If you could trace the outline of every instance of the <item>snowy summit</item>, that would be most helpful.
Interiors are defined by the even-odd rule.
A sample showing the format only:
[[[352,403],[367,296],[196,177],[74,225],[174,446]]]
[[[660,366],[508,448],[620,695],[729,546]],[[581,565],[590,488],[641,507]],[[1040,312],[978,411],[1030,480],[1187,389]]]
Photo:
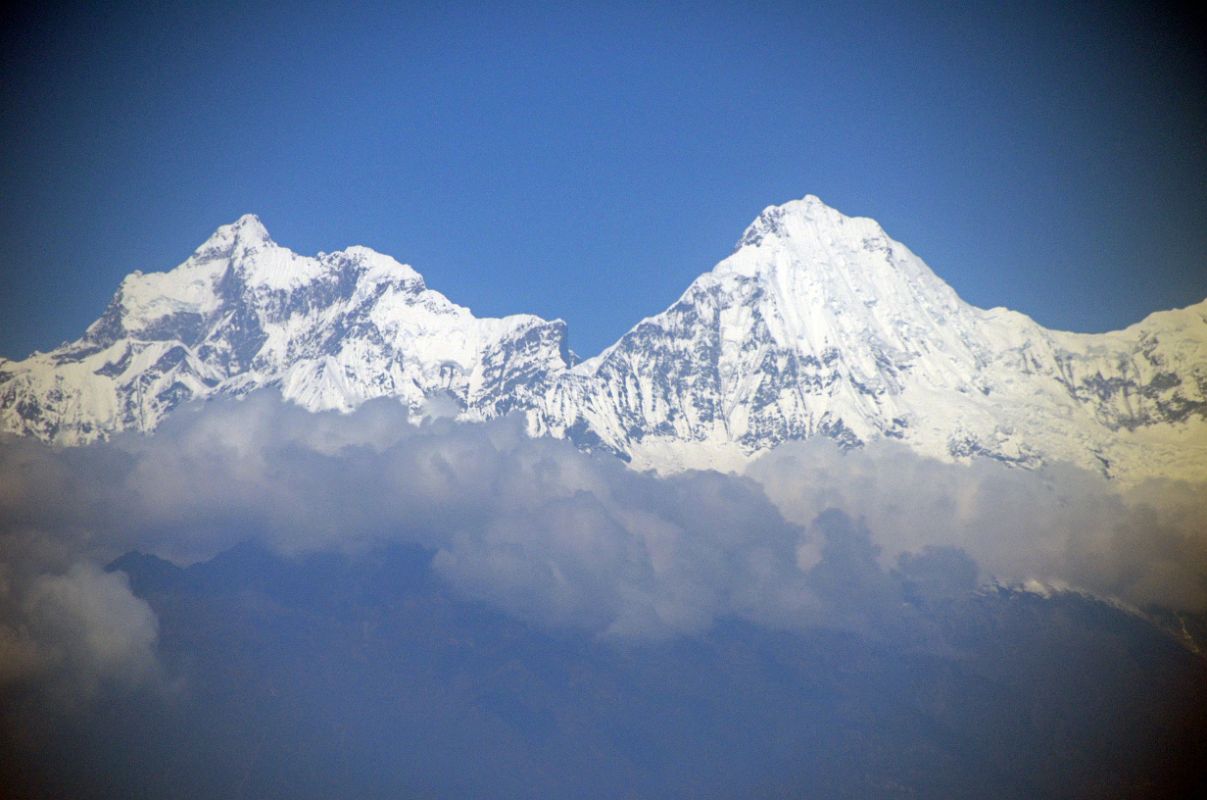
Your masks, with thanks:
[[[180,403],[274,386],[305,408],[349,410],[371,397],[393,396],[417,410],[436,393],[454,397],[469,420],[523,412],[533,434],[570,438],[581,447],[613,453],[644,469],[739,468],[750,458],[784,441],[826,435],[851,448],[880,437],[899,440],[922,454],[952,461],[981,456],[1028,467],[1061,460],[1130,481],[1152,476],[1203,478],[1207,473],[1207,302],[1152,316],[1120,332],[1085,334],[1050,331],[1018,312],[969,306],[920,259],[870,219],[845,216],[812,196],[766,209],[743,233],[733,254],[698,278],[668,310],[642,321],[603,353],[577,364],[567,348],[565,323],[526,315],[482,319],[430,289],[414,269],[363,246],[307,258],[278,245],[252,214],[220,228],[183,263],[168,272],[129,275],[104,313],[79,340],[22,361],[0,360],[0,428],[64,444],[81,444],[124,430],[150,431]]]

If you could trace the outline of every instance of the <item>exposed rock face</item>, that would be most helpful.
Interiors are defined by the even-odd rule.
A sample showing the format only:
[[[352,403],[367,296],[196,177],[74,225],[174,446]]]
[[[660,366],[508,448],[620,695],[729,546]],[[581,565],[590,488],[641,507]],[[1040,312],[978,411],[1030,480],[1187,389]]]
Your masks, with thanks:
[[[533,433],[569,437],[582,447],[615,453],[641,467],[672,470],[690,467],[739,468],[748,458],[787,440],[827,435],[850,447],[882,436],[901,440],[922,453],[945,459],[985,456],[1028,467],[1063,460],[1130,480],[1158,475],[1207,479],[1207,302],[1154,315],[1124,330],[1100,335],[1049,331],[1019,312],[968,306],[918,258],[869,219],[846,217],[812,196],[768,209],[744,232],[734,253],[694,282],[669,309],[640,323],[602,354],[576,365],[566,346],[565,323],[525,315],[483,320],[428,288],[415,270],[362,246],[309,259],[277,246],[254,216],[220,228],[190,259],[170,272],[126,277],[106,312],[80,340],[20,362],[0,361],[2,428],[66,444],[84,443],[124,429],[152,430],[169,410],[188,400],[279,386],[285,397],[311,409],[350,409],[371,396],[395,396],[416,409],[435,393],[454,396],[469,419],[523,411]]]

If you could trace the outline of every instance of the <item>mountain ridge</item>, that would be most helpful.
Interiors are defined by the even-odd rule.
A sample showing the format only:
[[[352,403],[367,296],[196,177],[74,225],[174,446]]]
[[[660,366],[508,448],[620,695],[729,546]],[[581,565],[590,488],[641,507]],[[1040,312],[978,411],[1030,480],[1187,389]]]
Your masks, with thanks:
[[[897,439],[924,455],[950,460],[984,456],[1029,468],[1060,460],[1130,480],[1158,476],[1202,479],[1207,475],[1207,302],[1154,314],[1117,332],[1086,334],[1049,330],[1018,311],[970,306],[916,255],[868,217],[848,217],[809,195],[763,211],[743,232],[731,254],[694,280],[667,310],[645,318],[602,352],[580,362],[568,347],[565,322],[523,314],[481,319],[428,286],[415,269],[364,246],[304,257],[275,243],[254,214],[220,227],[184,262],[168,272],[132,273],[123,280],[105,312],[78,340],[20,361],[0,359],[0,429],[66,445],[87,443],[123,430],[151,431],[176,406],[194,399],[239,395],[270,385],[307,409],[348,411],[373,396],[393,396],[417,410],[434,394],[451,394],[468,420],[524,413],[531,433],[569,438],[582,448],[612,452],[639,467],[668,471],[695,467],[733,469],[779,443],[821,435],[850,448],[878,438]]]

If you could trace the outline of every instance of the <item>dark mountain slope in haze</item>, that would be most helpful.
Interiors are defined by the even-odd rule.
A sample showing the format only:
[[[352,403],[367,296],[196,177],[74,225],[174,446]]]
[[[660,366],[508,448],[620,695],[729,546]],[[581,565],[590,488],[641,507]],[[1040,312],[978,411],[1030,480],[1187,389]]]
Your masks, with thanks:
[[[528,797],[1075,798],[1188,796],[1207,760],[1207,664],[1143,621],[1078,595],[1043,596],[1006,590],[933,597],[905,575],[881,573],[895,606],[906,599],[924,627],[814,630],[794,635],[728,621],[701,635],[662,642],[610,644],[569,632],[542,632],[481,605],[452,598],[427,572],[428,553],[400,546],[357,558],[326,554],[287,560],[247,544],[185,570],[150,557],[127,556],[117,562],[160,618],[162,655],[175,687],[165,695],[108,696],[87,711],[53,723],[28,725],[43,712],[11,694],[4,704],[4,784],[23,797]],[[915,639],[922,628],[937,637]]]

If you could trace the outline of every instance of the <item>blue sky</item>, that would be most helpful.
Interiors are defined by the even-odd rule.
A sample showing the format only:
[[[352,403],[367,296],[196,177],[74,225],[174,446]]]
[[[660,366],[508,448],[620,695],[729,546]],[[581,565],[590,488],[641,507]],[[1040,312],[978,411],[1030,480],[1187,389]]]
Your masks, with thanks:
[[[406,4],[308,5],[207,3],[175,8],[51,9],[4,21],[0,93],[0,353],[14,358],[76,336],[100,313],[123,274],[176,265],[217,226],[249,211],[259,214],[277,241],[306,254],[362,242],[411,263],[438,289],[483,315],[526,311],[569,320],[574,349],[592,355],[641,318],[670,304],[694,277],[726,255],[746,224],[766,205],[813,193],[846,213],[874,216],[974,304],[1016,307],[1050,326],[1081,330],[1118,328],[1158,309],[1197,303],[1207,294],[1207,72],[1202,19],[1166,11],[1049,4],[659,4],[657,8],[611,3],[598,5]]]

